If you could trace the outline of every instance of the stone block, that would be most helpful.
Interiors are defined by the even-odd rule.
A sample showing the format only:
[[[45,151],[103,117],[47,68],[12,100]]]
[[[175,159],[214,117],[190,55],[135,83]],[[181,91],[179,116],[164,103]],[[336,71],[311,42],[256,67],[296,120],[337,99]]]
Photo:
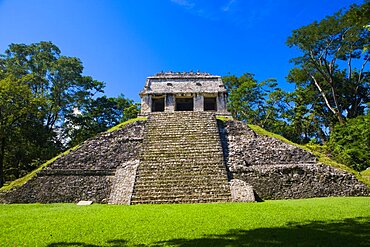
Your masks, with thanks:
[[[80,201],[76,204],[79,206],[85,206],[90,205],[94,202],[92,201]]]
[[[231,193],[232,201],[235,202],[255,202],[256,200],[254,194],[253,187],[249,185],[244,181],[239,179],[233,179],[229,182],[230,184]]]

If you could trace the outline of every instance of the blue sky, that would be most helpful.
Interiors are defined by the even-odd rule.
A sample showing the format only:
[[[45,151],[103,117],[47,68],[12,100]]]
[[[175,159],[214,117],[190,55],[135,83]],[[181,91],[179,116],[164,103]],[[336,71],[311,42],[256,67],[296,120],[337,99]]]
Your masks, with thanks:
[[[51,41],[61,49],[63,55],[81,58],[85,68],[84,73],[106,83],[105,94],[109,96],[116,96],[122,93],[127,97],[139,101],[138,93],[144,85],[146,77],[161,71],[195,71],[206,72],[222,76],[228,73],[239,75],[245,72],[254,73],[259,81],[275,77],[281,87],[290,90],[294,87],[286,82],[285,78],[290,68],[289,59],[298,55],[297,51],[286,46],[285,41],[293,30],[321,19],[353,3],[360,4],[364,1],[348,0],[289,0],[143,0],[0,0],[0,53],[3,53],[10,43],[22,43],[27,44],[43,41]]]

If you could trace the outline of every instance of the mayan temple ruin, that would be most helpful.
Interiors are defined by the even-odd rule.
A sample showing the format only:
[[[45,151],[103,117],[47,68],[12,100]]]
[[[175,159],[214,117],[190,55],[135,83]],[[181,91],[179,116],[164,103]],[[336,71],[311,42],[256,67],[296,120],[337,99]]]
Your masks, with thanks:
[[[211,75],[206,73],[157,73],[159,74],[147,78],[144,88],[140,94],[142,100],[141,109],[141,115],[147,115],[153,112],[164,112],[171,113],[179,111],[187,111],[202,112],[207,111],[216,113],[218,115],[231,115],[227,112],[226,105],[226,101],[227,93],[220,76]]]
[[[58,202],[77,202],[82,200],[113,204],[198,203],[244,202],[272,199],[304,198],[330,196],[359,196],[370,195],[366,185],[357,180],[353,174],[317,162],[316,158],[312,153],[277,139],[257,134],[244,123],[232,119],[226,107],[227,93],[220,76],[211,75],[206,73],[183,73],[163,72],[147,78],[144,88],[140,93],[142,104],[140,116],[137,120],[101,134],[82,143],[71,151],[60,156],[38,171],[33,177],[20,187],[0,194],[0,201],[5,203]]]

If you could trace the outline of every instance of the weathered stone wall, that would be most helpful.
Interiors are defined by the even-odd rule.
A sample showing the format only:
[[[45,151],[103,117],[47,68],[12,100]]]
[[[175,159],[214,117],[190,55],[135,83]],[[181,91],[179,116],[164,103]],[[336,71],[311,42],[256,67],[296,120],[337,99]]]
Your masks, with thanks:
[[[264,199],[274,199],[303,198],[329,196],[359,196],[370,195],[367,186],[357,180],[352,174],[326,165],[316,164],[316,159],[314,155],[293,145],[288,144],[279,140],[265,136],[258,135],[246,125],[238,121],[229,121],[223,122],[219,121],[219,127],[226,164],[229,171],[229,177],[232,179],[241,179],[253,187],[258,196]]]
[[[237,121],[229,121],[223,122],[219,121],[219,127],[223,146],[224,154],[228,168],[232,172],[238,171],[242,168],[254,165],[294,164],[303,163],[316,163],[316,157],[311,153],[297,147],[274,138],[258,135],[244,123]]]
[[[77,202],[81,200],[89,200],[102,203],[107,203],[111,195],[113,181],[115,181],[116,169],[131,166],[137,166],[139,159],[139,153],[141,148],[146,121],[138,121],[127,125],[122,129],[111,132],[100,134],[94,138],[86,141],[78,148],[72,151],[68,154],[59,158],[39,173],[20,188],[9,192],[1,196],[3,201],[11,203],[25,203],[40,202],[44,203],[61,202]],[[128,186],[132,186],[130,180],[127,180]]]
[[[317,197],[336,196],[368,196],[369,192],[367,186],[357,180],[353,174],[322,164],[291,164],[289,165],[281,165],[251,166],[239,170],[234,176],[252,185],[257,195],[263,199],[282,199],[305,198]]]
[[[4,200],[9,203],[33,203],[37,202],[44,203],[71,202],[77,202],[81,200],[86,200],[103,203],[107,203],[107,198],[111,189],[112,180],[114,173],[110,173],[109,175],[81,175],[81,173],[77,175],[48,175],[42,176],[38,175],[34,177],[19,189],[7,193]]]

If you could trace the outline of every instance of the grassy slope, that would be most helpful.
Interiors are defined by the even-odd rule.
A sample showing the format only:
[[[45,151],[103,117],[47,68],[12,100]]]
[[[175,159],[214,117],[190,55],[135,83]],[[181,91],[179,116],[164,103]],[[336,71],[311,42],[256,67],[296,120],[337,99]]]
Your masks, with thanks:
[[[80,146],[78,145],[74,147],[69,149],[55,157],[47,161],[39,167],[33,171],[22,177],[11,182],[11,183],[0,188],[0,192],[3,192],[18,188],[24,184],[28,181],[39,171],[53,162],[57,159],[68,154],[71,151],[76,149]],[[146,120],[148,118],[144,117],[140,117],[132,119],[131,119],[117,125],[107,130],[107,132],[111,132],[124,128],[127,124],[142,120]]]
[[[0,246],[127,246],[137,245],[206,246],[298,246],[354,246],[370,246],[370,198],[356,198],[324,198],[293,200],[267,201],[262,203],[193,204],[177,205],[140,205],[132,206],[104,205],[78,206],[71,204],[56,204],[0,205]]]
[[[296,146],[311,152],[317,157],[318,161],[319,162],[339,169],[347,171],[355,175],[357,179],[368,185],[370,188],[370,180],[369,176],[365,176],[358,172],[350,168],[331,159],[323,152],[320,152],[320,149],[318,145],[301,145],[294,143],[283,137],[277,134],[267,131],[260,127],[256,125],[249,125],[251,124],[247,125],[254,131],[258,134],[261,135],[267,136],[278,139],[285,142]]]
[[[370,181],[370,168],[367,169],[361,172],[362,177],[363,177],[369,181]]]
[[[147,120],[147,117],[138,117],[136,118],[130,119],[115,126],[114,126],[106,131],[107,132],[112,132],[117,130],[120,129],[124,128],[126,125],[137,121],[142,121]]]

